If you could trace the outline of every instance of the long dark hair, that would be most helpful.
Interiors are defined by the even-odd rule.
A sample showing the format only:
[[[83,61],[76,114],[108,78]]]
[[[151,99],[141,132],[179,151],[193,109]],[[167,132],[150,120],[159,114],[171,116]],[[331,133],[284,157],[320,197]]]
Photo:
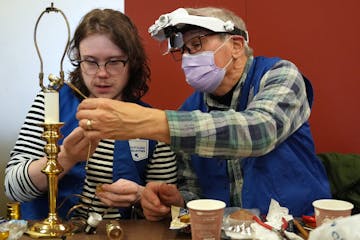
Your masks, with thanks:
[[[129,77],[128,82],[123,91],[122,100],[132,102],[138,100],[145,95],[149,88],[147,82],[150,78],[151,73],[148,64],[148,59],[146,54],[136,27],[126,15],[118,11],[110,9],[94,9],[85,15],[78,26],[70,43],[70,46],[67,54],[71,61],[74,63],[75,69],[69,73],[69,81],[78,88],[87,96],[89,96],[89,92],[82,78],[80,66],[76,65],[76,61],[80,60],[79,43],[85,38],[93,34],[104,34],[108,36],[114,44],[118,46],[127,56],[129,60],[126,64],[129,64]]]

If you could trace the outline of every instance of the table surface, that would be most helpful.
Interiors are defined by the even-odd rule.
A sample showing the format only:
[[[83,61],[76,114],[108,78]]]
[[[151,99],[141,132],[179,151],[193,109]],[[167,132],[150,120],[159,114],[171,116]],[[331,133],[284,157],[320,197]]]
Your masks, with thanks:
[[[175,230],[169,230],[169,221],[165,221],[153,222],[142,219],[140,220],[120,220],[119,223],[123,231],[123,236],[122,240],[186,240],[191,239],[191,235],[186,233],[181,233]],[[68,240],[104,240],[108,239],[106,232],[106,224],[110,222],[105,220],[99,224],[99,225],[96,229],[96,234],[77,233],[66,238]],[[27,240],[34,239],[25,234],[20,238],[23,240]],[[44,237],[39,239],[45,239]],[[31,225],[31,223],[28,224]]]

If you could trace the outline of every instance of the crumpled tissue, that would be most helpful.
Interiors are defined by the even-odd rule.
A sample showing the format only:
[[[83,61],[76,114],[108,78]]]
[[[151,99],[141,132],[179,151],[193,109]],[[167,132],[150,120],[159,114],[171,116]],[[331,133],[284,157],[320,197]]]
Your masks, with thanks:
[[[360,214],[356,214],[351,216],[339,218],[333,220],[322,224],[318,227],[311,231],[309,235],[309,240],[332,240],[337,239],[356,240],[360,240]]]
[[[265,223],[275,228],[276,229],[280,230],[283,223],[282,224],[282,219],[283,217],[287,221],[293,220],[293,216],[289,214],[289,210],[285,207],[281,207],[279,203],[276,200],[272,199],[271,200],[268,213],[266,219],[267,220]],[[265,228],[259,224],[255,222],[251,224],[251,226],[254,230],[256,234],[256,239],[263,240],[279,240],[280,238],[275,232]],[[290,239],[295,240],[303,240],[301,237],[291,232],[285,231],[286,236]]]

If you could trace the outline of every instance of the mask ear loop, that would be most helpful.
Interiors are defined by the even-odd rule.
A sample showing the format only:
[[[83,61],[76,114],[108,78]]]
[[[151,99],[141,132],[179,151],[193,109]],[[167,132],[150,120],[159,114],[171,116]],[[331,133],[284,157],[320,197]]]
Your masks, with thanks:
[[[232,37],[230,34],[229,37],[226,38],[221,45],[214,50],[214,54],[215,54],[225,45],[227,41],[230,41],[228,40],[233,38]]]
[[[220,46],[216,48],[213,52],[214,56],[215,56],[215,55],[226,43],[228,41],[231,39],[232,39],[232,35],[228,35],[230,36],[226,38]],[[224,67],[221,68],[226,69],[227,69],[227,68],[231,63],[233,60],[232,56],[231,59],[226,63]]]

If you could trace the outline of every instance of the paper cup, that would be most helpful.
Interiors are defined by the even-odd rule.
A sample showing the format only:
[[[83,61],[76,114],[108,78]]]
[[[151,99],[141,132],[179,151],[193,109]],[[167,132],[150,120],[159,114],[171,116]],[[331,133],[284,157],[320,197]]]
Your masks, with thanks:
[[[351,215],[351,211],[354,207],[352,203],[346,201],[333,199],[319,199],[321,200],[317,200],[312,203],[314,207],[315,215],[316,225],[319,226],[324,223],[337,218],[342,217],[346,217]]]
[[[193,200],[187,203],[187,207],[189,210],[190,214],[191,230],[192,240],[220,240],[221,234],[221,229],[224,211],[226,205],[223,201],[208,199],[199,199],[197,200]]]

